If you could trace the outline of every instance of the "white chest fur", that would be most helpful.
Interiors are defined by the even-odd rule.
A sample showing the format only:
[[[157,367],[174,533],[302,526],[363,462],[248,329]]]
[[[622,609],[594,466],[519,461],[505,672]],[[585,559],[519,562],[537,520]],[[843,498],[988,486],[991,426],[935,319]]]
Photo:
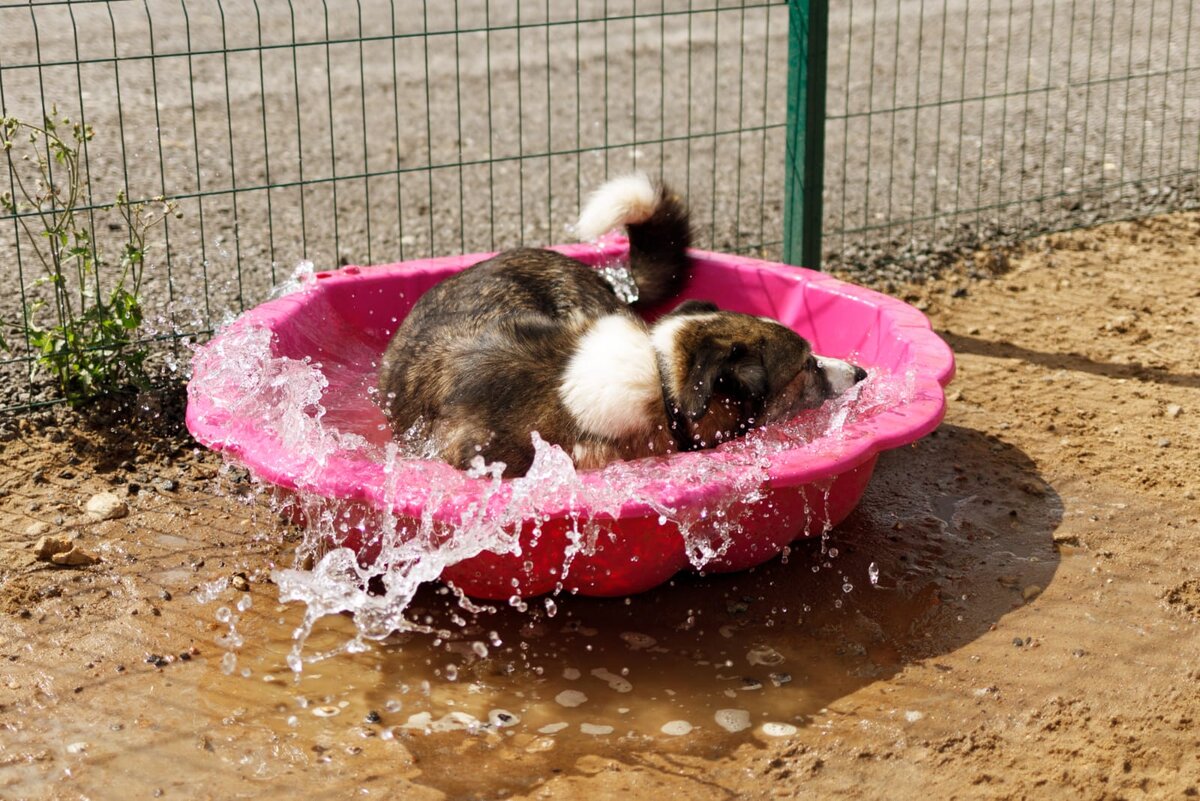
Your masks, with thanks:
[[[648,411],[661,401],[662,393],[654,346],[645,327],[626,315],[614,314],[598,319],[581,338],[564,374],[559,390],[560,398],[581,428],[589,434],[617,440],[650,431],[653,423]]]

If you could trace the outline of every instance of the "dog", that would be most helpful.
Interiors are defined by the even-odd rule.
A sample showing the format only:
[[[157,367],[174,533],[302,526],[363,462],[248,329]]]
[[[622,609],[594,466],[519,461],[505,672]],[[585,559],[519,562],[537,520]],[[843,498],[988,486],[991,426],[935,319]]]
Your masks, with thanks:
[[[629,240],[629,271],[638,294],[632,303],[623,302],[597,270],[553,251],[525,248],[507,250],[448,278],[422,296],[393,335],[379,367],[380,403],[397,437],[423,435],[442,459],[463,470],[477,457],[504,464],[505,477],[525,475],[534,459],[531,431],[563,449],[580,469],[596,469],[610,462],[712,447],[762,425],[785,420],[842,392],[865,377],[865,371],[849,363],[814,356],[807,341],[778,321],[719,309],[708,301],[688,300],[650,325],[635,313],[660,304],[679,292],[688,276],[689,216],[682,198],[638,173],[607,182],[588,199],[575,229],[587,241],[623,225]]]

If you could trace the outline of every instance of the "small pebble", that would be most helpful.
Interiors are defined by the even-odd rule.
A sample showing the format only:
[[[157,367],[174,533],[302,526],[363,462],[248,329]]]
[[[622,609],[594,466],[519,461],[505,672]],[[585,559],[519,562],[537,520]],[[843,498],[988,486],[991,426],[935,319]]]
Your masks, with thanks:
[[[1176,418],[1182,413],[1182,407],[1178,404],[1169,404],[1166,408],[1166,415],[1171,418]]]
[[[128,515],[128,505],[111,492],[102,492],[90,497],[85,506],[86,512],[97,520],[109,520],[122,518]]]
[[[66,552],[72,549],[73,545],[67,540],[63,538],[48,536],[43,536],[34,544],[35,557],[40,561],[51,561],[52,557],[57,554]]]
[[[68,551],[56,553],[52,555],[50,560],[53,564],[70,567],[81,567],[94,565],[100,562],[100,558],[97,555],[73,545]]]
[[[781,672],[779,673],[772,673],[768,675],[772,683],[776,687],[780,687],[791,682],[792,678],[791,673]]]
[[[238,572],[233,575],[230,582],[233,589],[243,592],[249,591],[249,583],[246,574],[242,572]]]
[[[382,718],[378,712],[374,710],[372,710],[367,713],[365,720],[366,722],[372,724],[376,724],[380,723]]]
[[[520,722],[520,718],[513,713],[503,709],[494,709],[489,712],[488,719],[490,725],[494,728],[505,728],[515,726]]]
[[[1042,588],[1037,585],[1029,585],[1022,590],[1022,597],[1024,601],[1029,602],[1041,594]]]

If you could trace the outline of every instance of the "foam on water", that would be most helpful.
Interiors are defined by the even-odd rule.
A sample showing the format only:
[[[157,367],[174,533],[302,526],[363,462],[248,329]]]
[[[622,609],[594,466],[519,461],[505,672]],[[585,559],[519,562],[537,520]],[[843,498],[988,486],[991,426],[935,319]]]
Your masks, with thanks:
[[[585,479],[562,449],[531,434],[536,456],[526,476],[502,481],[502,464],[486,464],[481,457],[465,472],[428,458],[428,445],[415,436],[394,442],[372,397],[377,354],[354,347],[319,361],[275,355],[270,330],[236,325],[196,357],[205,362],[189,390],[211,399],[215,410],[229,419],[225,452],[236,457],[242,437],[270,432],[278,465],[294,481],[296,493],[277,497],[280,511],[305,520],[306,528],[296,567],[273,572],[282,599],[306,604],[304,622],[295,632],[296,645],[288,661],[294,671],[332,652],[304,654],[303,645],[316,620],[326,615],[350,613],[359,634],[336,651],[356,651],[396,631],[428,629],[404,615],[420,585],[437,579],[446,567],[485,552],[521,555],[517,532],[524,520],[535,521],[535,537],[552,510],[569,509],[570,543],[559,576],[566,578],[577,555],[591,553],[606,530],[598,521],[618,516],[623,506],[639,501],[681,530],[690,562],[698,570],[723,554],[741,525],[735,509],[762,497],[772,457],[784,451],[819,454],[851,424],[911,398],[914,377],[871,371],[867,380],[836,399],[785,424],[763,428],[717,447],[725,458],[711,459],[704,451],[610,465]],[[315,492],[321,468],[340,458],[366,463],[361,483],[381,487],[393,510],[367,522],[352,504],[331,500]],[[678,503],[680,488],[702,488],[719,487],[714,500],[698,507]],[[452,528],[436,521],[436,511],[446,508],[461,509]],[[303,292],[311,283],[302,267],[288,289]],[[361,550],[340,545],[350,538]],[[359,550],[378,554],[369,560]]]

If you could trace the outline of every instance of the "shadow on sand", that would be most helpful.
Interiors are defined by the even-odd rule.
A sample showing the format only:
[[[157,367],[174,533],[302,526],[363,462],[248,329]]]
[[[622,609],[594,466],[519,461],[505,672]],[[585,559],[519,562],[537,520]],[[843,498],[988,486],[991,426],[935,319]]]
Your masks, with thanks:
[[[675,752],[717,757],[752,739],[749,731],[730,736],[713,724],[716,709],[731,708],[748,710],[753,727],[768,719],[803,726],[814,714],[861,687],[891,677],[912,662],[934,658],[970,643],[1053,579],[1059,560],[1052,538],[1063,514],[1060,500],[1023,451],[970,428],[946,425],[912,447],[884,454],[860,508],[826,538],[796,543],[788,557],[740,574],[719,576],[681,575],[667,585],[628,599],[555,598],[552,618],[543,599],[531,600],[528,613],[505,608],[475,616],[479,630],[494,631],[505,645],[492,649],[487,659],[462,658],[463,648],[431,656],[428,638],[414,637],[383,654],[376,700],[381,706],[398,686],[440,664],[458,663],[458,682],[473,682],[502,699],[519,697],[527,728],[563,719],[615,726],[611,737],[582,737],[564,729],[552,751],[510,763],[503,772],[453,770],[456,749],[437,744],[449,734],[415,738],[409,746],[419,757],[423,775],[416,780],[455,797],[530,789],[547,776],[570,770],[580,755],[595,754],[638,765],[641,754]],[[442,622],[463,611],[432,590],[418,597],[416,612]],[[705,735],[663,740],[658,727],[671,719],[689,720]],[[586,718],[553,702],[562,690],[582,690],[588,697]],[[626,692],[611,692],[611,675],[623,676],[633,687]]]

